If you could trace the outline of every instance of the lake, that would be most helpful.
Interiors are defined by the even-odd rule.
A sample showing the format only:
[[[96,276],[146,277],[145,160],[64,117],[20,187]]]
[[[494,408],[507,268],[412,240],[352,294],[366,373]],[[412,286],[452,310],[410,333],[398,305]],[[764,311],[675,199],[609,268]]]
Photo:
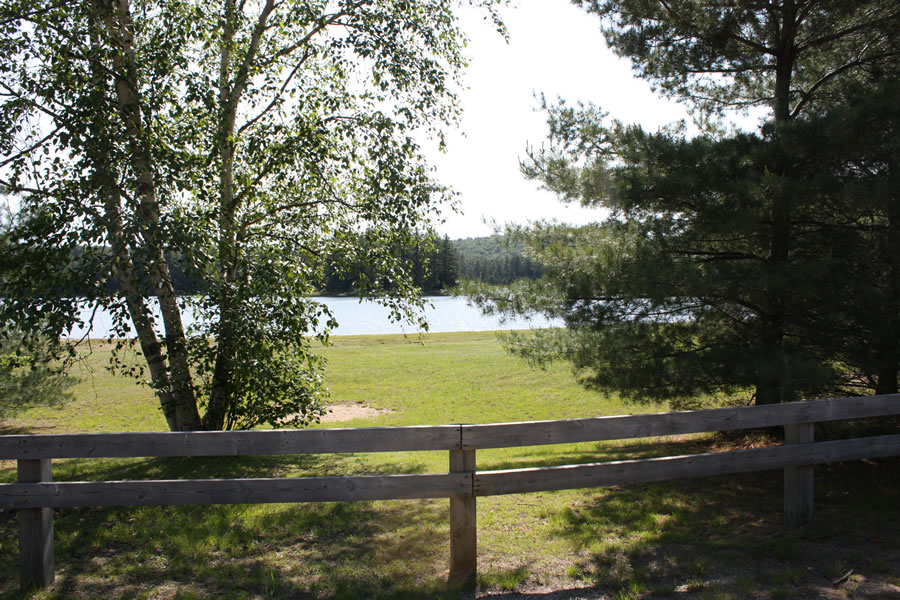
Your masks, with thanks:
[[[464,297],[433,296],[428,298],[425,313],[430,332],[487,331],[554,327],[562,324],[542,317],[530,319],[518,318],[503,320],[496,316],[485,316]],[[418,333],[419,329],[407,323],[391,322],[388,309],[378,304],[349,297],[317,297],[316,300],[326,305],[339,323],[339,327],[331,333],[335,335],[361,335]],[[111,325],[110,314],[104,311],[97,311],[90,337],[101,338],[108,337]],[[87,331],[83,327],[70,330],[68,338],[82,338]],[[84,306],[80,315],[83,320],[88,320],[92,311],[92,306]],[[184,311],[183,316],[186,326],[192,322],[194,317],[190,311]],[[158,309],[154,304],[154,311],[158,315]]]

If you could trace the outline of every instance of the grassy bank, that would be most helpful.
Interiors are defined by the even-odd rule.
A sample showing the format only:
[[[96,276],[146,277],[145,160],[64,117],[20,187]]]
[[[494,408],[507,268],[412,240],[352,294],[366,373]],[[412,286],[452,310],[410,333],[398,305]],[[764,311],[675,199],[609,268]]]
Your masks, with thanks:
[[[900,462],[872,461],[817,469],[815,525],[797,534],[785,535],[781,528],[781,474],[776,472],[662,484],[485,498],[478,501],[480,579],[483,592],[562,593],[554,597],[640,598],[649,597],[706,598],[898,597],[900,593]],[[96,509],[65,509],[56,512],[57,584],[35,597],[243,598],[248,597],[427,598],[454,595],[444,587],[449,547],[447,500],[286,505]],[[402,425],[568,418],[661,409],[635,406],[580,389],[563,365],[540,372],[505,354],[491,332],[418,336],[367,336],[336,338],[334,346],[324,349],[334,402],[380,409],[378,416],[343,422],[339,426]],[[55,480],[316,475],[349,473],[446,471],[447,454],[441,453],[259,457],[233,459],[70,460],[54,462]],[[106,346],[95,344],[96,353],[84,361],[76,401],[60,410],[37,409],[3,425],[5,432],[126,431],[163,430],[165,425],[150,391],[104,372]],[[628,443],[580,444],[478,452],[479,469],[561,464],[700,451],[722,443],[712,436]],[[12,512],[0,518],[0,597],[16,597],[17,533]],[[12,481],[15,465],[0,463],[0,479]],[[830,583],[850,571],[854,573],[840,585]]]

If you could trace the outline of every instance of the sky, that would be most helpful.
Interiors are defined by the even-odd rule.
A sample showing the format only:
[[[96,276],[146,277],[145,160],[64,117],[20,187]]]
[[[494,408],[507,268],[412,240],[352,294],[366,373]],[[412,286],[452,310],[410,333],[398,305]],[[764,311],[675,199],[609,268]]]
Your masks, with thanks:
[[[600,220],[604,216],[596,209],[588,210],[563,204],[552,193],[541,189],[538,182],[524,180],[518,166],[529,144],[538,148],[547,136],[546,116],[538,111],[535,93],[546,95],[548,99],[565,98],[568,102],[593,101],[613,117],[627,123],[638,123],[651,130],[688,117],[684,106],[656,95],[648,83],[635,77],[628,60],[616,57],[605,45],[598,19],[565,0],[519,0],[501,13],[509,33],[508,44],[494,29],[490,21],[483,21],[482,14],[470,9],[461,12],[461,24],[470,41],[467,51],[470,62],[464,80],[467,87],[461,95],[463,115],[460,129],[449,134],[447,153],[430,152],[429,158],[436,166],[438,180],[458,191],[462,214],[443,213],[446,221],[437,231],[454,239],[490,235],[496,225],[554,219],[561,222],[582,223]]]

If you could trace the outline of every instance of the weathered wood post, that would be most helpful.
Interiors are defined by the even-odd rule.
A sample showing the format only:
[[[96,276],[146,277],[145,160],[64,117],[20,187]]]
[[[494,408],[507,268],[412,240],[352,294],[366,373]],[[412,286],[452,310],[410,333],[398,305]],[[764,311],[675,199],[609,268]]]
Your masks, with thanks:
[[[54,582],[53,513],[53,508],[28,508],[18,510],[20,550],[20,585],[23,590],[39,587],[46,587]],[[52,482],[51,459],[19,459],[17,463],[18,483]]]
[[[477,563],[477,542],[476,499],[471,490],[467,495],[450,497],[450,536],[451,534],[449,585],[469,590],[474,589],[476,585]],[[474,474],[476,466],[476,450],[450,450],[450,472],[471,472],[474,482]]]
[[[811,522],[813,514],[814,478],[814,466],[804,466],[802,467],[789,467],[784,469],[784,517],[785,527],[794,528],[802,526]],[[784,425],[785,437],[785,445],[814,442],[814,423],[790,425]]]

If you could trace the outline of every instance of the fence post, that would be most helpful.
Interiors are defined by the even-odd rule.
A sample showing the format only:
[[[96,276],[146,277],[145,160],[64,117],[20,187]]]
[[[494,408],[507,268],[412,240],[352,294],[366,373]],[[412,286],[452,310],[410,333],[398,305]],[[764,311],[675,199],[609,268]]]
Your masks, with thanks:
[[[476,585],[477,563],[477,544],[476,499],[471,491],[466,495],[450,497],[450,531],[451,535],[449,585],[469,590],[474,589]],[[474,482],[474,473],[476,466],[476,450],[450,450],[450,472],[471,472]]]
[[[46,587],[54,582],[53,516],[53,508],[38,508],[18,509],[20,552],[20,585],[23,591],[37,587]],[[52,482],[51,459],[19,459],[17,463],[18,483]]]
[[[790,467],[784,469],[784,520],[786,528],[794,528],[810,523],[813,515],[814,475],[814,466],[804,466],[802,467]],[[785,425],[785,444],[810,443],[814,441],[814,423]]]

